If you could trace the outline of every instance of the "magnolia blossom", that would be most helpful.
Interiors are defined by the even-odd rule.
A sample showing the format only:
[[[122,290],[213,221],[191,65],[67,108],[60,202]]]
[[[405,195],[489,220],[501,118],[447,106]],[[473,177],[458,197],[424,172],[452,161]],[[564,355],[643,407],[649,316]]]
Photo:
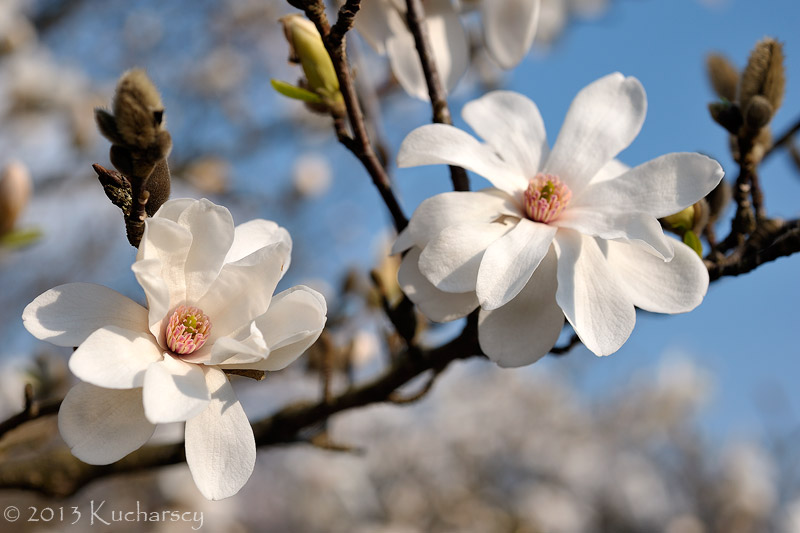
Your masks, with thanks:
[[[582,341],[596,355],[612,354],[627,340],[635,324],[634,306],[657,313],[687,312],[699,304],[707,291],[708,273],[698,255],[687,246],[665,236],[657,219],[684,209],[709,193],[721,180],[723,172],[718,162],[696,153],[669,153],[630,170],[613,158],[637,136],[646,114],[646,97],[639,80],[616,73],[597,80],[577,93],[551,152],[548,147],[543,121],[535,104],[519,93],[495,91],[464,106],[463,119],[485,140],[484,144],[453,126],[434,124],[415,129],[403,142],[397,159],[401,167],[435,164],[459,165],[486,177],[495,187],[477,192],[449,192],[429,198],[420,205],[395,244],[394,252],[407,251],[397,277],[403,289],[431,320],[448,321],[463,317],[479,306],[479,342],[486,355],[503,366],[519,366],[536,361],[554,346],[566,318]]]
[[[152,436],[156,424],[185,421],[186,460],[198,488],[209,500],[233,496],[248,480],[255,464],[256,448],[252,429],[224,370],[239,369],[274,371],[288,366],[319,337],[326,320],[326,303],[320,294],[306,286],[296,286],[273,296],[274,289],[290,264],[291,240],[287,231],[273,222],[258,219],[234,227],[230,211],[205,200],[179,199],[166,202],[147,223],[133,270],[146,295],[147,308],[106,287],[85,283],[71,283],[46,291],[26,307],[23,314],[24,326],[36,337],[60,346],[78,346],[69,361],[70,370],[83,381],[68,392],[59,412],[59,431],[75,456],[90,464],[111,464],[142,446]]]
[[[378,53],[388,55],[392,71],[407,94],[424,100],[428,99],[428,92],[422,67],[417,53],[414,38],[407,25],[405,0],[371,0],[363,3],[356,19],[356,27],[361,34]],[[482,15],[484,37],[488,51],[498,64],[505,69],[510,69],[520,62],[532,44],[537,25],[540,0],[467,0],[460,3],[465,9],[479,7]],[[424,0],[425,18],[435,62],[443,83],[448,90],[452,89],[469,65],[470,43],[460,20],[459,11],[451,0]]]

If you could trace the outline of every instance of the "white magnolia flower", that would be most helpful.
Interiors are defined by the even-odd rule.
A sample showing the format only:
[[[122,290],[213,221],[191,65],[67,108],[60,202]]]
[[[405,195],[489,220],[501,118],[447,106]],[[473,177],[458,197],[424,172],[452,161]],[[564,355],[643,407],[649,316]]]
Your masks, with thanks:
[[[254,466],[256,450],[253,431],[224,370],[229,369],[279,370],[290,364],[318,338],[326,321],[326,305],[322,295],[305,286],[297,286],[273,296],[274,289],[290,263],[291,240],[287,231],[273,222],[257,219],[235,227],[229,210],[205,200],[180,199],[166,202],[147,223],[137,258],[132,268],[147,297],[147,308],[106,287],[84,283],[71,283],[46,291],[24,309],[24,326],[37,338],[62,346],[78,346],[68,363],[72,372],[83,381],[68,392],[59,413],[59,430],[75,456],[90,464],[110,464],[142,446],[153,435],[155,424],[185,421],[186,460],[196,483],[205,498],[218,499],[234,495],[248,481]]]
[[[496,187],[477,192],[449,192],[424,200],[395,244],[394,252],[408,250],[397,277],[406,294],[434,321],[449,321],[466,315],[480,305],[479,340],[486,355],[505,367],[532,363],[553,348],[566,318],[586,346],[598,356],[613,353],[627,340],[635,324],[635,306],[652,312],[673,313],[690,311],[702,301],[708,287],[708,274],[701,260],[689,247],[665,236],[656,218],[678,212],[702,198],[716,186],[724,174],[718,163],[697,153],[669,153],[630,170],[613,158],[638,135],[646,112],[646,95],[638,80],[616,73],[597,80],[582,90],[573,101],[552,151],[548,149],[544,125],[536,104],[520,94],[498,90],[464,106],[463,119],[487,142],[482,143],[455,127],[437,124],[419,127],[404,140],[397,159],[401,167],[434,164],[460,165],[485,177]]]
[[[371,0],[363,3],[356,19],[356,27],[369,44],[379,53],[388,55],[392,71],[407,94],[424,100],[428,99],[428,91],[413,37],[406,22],[406,0]],[[502,68],[510,69],[520,62],[531,46],[537,26],[540,0],[467,0],[460,3],[465,8],[480,7],[486,46],[491,55]],[[426,22],[436,65],[443,84],[447,90],[451,90],[469,66],[470,44],[459,16],[459,10],[451,0],[424,0]]]

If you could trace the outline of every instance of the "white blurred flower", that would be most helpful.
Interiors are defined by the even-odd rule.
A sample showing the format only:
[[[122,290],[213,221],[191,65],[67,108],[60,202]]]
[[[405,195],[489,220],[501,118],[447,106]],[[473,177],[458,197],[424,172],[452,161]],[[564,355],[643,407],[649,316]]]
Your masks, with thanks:
[[[28,203],[32,192],[32,181],[27,168],[24,164],[18,161],[12,161],[5,166],[0,173],[0,236],[12,230],[21,213]]]
[[[332,174],[330,162],[324,156],[312,153],[309,153],[298,156],[294,163],[292,170],[292,178],[295,191],[302,197],[311,198],[324,195],[330,187],[332,180]]]
[[[530,364],[548,352],[557,340],[566,317],[584,344],[597,355],[613,354],[627,340],[635,324],[635,306],[653,312],[674,313],[690,311],[702,301],[708,286],[708,272],[699,257],[688,247],[665,236],[657,219],[684,209],[710,192],[723,177],[719,163],[697,153],[669,153],[630,170],[613,158],[637,136],[646,115],[645,91],[637,79],[616,73],[589,84],[574,99],[552,151],[548,148],[543,121],[534,102],[515,92],[495,91],[464,106],[463,119],[485,140],[484,144],[455,127],[440,124],[426,125],[411,132],[401,146],[397,163],[402,167],[436,164],[458,165],[486,177],[495,187],[477,192],[443,193],[423,201],[395,244],[394,252],[407,251],[398,275],[401,287],[431,320],[448,321],[463,317],[480,305],[479,338],[483,351],[502,367]]]
[[[356,20],[356,28],[378,53],[388,55],[392,71],[405,91],[412,96],[424,100],[428,99],[428,91],[413,37],[406,22],[405,0],[372,0],[362,4],[360,13]],[[530,47],[536,30],[540,0],[474,0],[462,3],[467,7],[480,6],[487,49],[498,64],[507,69],[514,67],[524,56]],[[446,90],[451,90],[469,66],[469,40],[460,20],[459,11],[451,0],[427,0],[424,5],[425,17],[436,67]]]
[[[59,286],[42,294],[26,307],[23,316],[25,327],[36,337],[61,346],[79,346],[68,363],[73,373],[83,381],[67,394],[59,414],[59,430],[75,456],[91,464],[110,464],[140,447],[152,436],[156,424],[185,421],[186,459],[196,484],[205,498],[218,499],[233,495],[248,481],[257,455],[252,429],[224,370],[241,369],[268,371],[283,369],[317,339],[325,323],[326,303],[320,294],[301,285],[272,296],[275,288],[288,266],[292,243],[287,231],[273,222],[257,219],[234,227],[230,211],[205,200],[180,199],[167,202],[147,223],[133,270],[147,297],[147,308],[110,289],[98,285],[75,283]]]

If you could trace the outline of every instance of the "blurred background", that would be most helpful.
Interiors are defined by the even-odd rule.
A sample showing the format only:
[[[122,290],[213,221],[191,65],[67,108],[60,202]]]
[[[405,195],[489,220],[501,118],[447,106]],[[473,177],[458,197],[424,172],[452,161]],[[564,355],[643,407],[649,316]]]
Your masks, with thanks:
[[[750,274],[713,283],[702,306],[688,315],[657,316],[640,313],[632,338],[617,354],[599,359],[582,347],[524,369],[503,371],[480,359],[453,364],[425,398],[410,406],[377,406],[339,415],[330,422],[331,437],[352,450],[340,453],[304,445],[261,450],[252,479],[236,497],[207,503],[192,484],[186,465],[95,482],[67,500],[0,490],[0,505],[67,507],[105,498],[111,508],[185,509],[204,512],[204,528],[215,531],[550,532],[800,532],[800,386],[800,350],[797,337],[800,257],[789,257],[764,265]],[[40,293],[62,283],[82,281],[104,284],[143,303],[143,296],[130,270],[136,252],[127,242],[121,213],[104,196],[90,164],[108,165],[108,142],[95,131],[92,108],[109,104],[118,76],[129,67],[144,67],[161,91],[172,139],[173,197],[207,197],[230,208],[237,223],[260,216],[288,227],[294,241],[292,266],[278,290],[303,282],[325,293],[331,313],[327,333],[302,361],[261,383],[239,380],[235,384],[251,420],[261,419],[293,400],[320,397],[316,360],[321,349],[334,352],[338,360],[337,390],[384,370],[397,340],[378,306],[368,272],[376,268],[389,286],[397,265],[385,256],[393,235],[387,213],[362,166],[335,140],[329,119],[273,92],[270,78],[294,82],[302,73],[287,61],[288,49],[277,18],[295,11],[281,0],[0,0],[0,176],[15,187],[0,188],[0,196],[16,199],[0,229],[0,419],[22,410],[24,383],[33,383],[36,398],[61,397],[73,382],[65,365],[70,353],[34,339],[22,327],[21,310]],[[476,17],[464,17],[476,43],[472,67],[449,97],[457,126],[462,105],[495,87],[516,90],[538,102],[552,145],[572,97],[586,84],[614,70],[640,78],[648,94],[648,116],[641,134],[619,159],[633,166],[669,151],[699,151],[720,160],[730,181],[737,175],[725,132],[708,117],[707,104],[715,99],[705,73],[706,54],[719,52],[741,67],[755,42],[768,35],[784,43],[788,83],[785,103],[772,122],[776,137],[800,119],[800,7],[796,0],[545,0],[533,50],[513,72],[496,69],[481,49]],[[393,79],[386,62],[353,33],[349,39],[350,58],[374,128],[390,162],[406,133],[431,119],[430,105],[406,96]],[[760,167],[768,214],[797,219],[800,205],[800,172],[790,150],[779,150]],[[409,215],[425,197],[451,189],[444,166],[400,170],[390,167],[400,201]],[[0,443],[0,461],[60,444],[53,417],[36,422],[34,441],[9,433]],[[89,523],[20,522],[0,526],[3,531],[91,531]],[[188,531],[196,523],[116,523],[114,531]],[[433,344],[457,332],[458,323],[426,330],[424,339]],[[181,427],[164,427],[154,439],[179,439]],[[718,233],[726,234],[730,217],[721,220]],[[472,175],[474,190],[487,184]]]

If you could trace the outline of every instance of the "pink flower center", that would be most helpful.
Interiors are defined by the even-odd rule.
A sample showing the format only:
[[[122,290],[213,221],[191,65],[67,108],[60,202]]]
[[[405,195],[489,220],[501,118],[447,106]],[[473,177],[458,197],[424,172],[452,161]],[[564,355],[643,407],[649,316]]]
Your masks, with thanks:
[[[208,316],[199,308],[181,305],[174,312],[171,316],[166,329],[166,339],[168,347],[177,354],[182,355],[190,354],[202,347],[208,338],[212,325]]]
[[[529,182],[528,187],[524,193],[524,200],[526,212],[529,218],[535,221],[543,223],[549,223],[557,219],[569,202],[572,194],[569,188],[555,175],[539,173]]]

